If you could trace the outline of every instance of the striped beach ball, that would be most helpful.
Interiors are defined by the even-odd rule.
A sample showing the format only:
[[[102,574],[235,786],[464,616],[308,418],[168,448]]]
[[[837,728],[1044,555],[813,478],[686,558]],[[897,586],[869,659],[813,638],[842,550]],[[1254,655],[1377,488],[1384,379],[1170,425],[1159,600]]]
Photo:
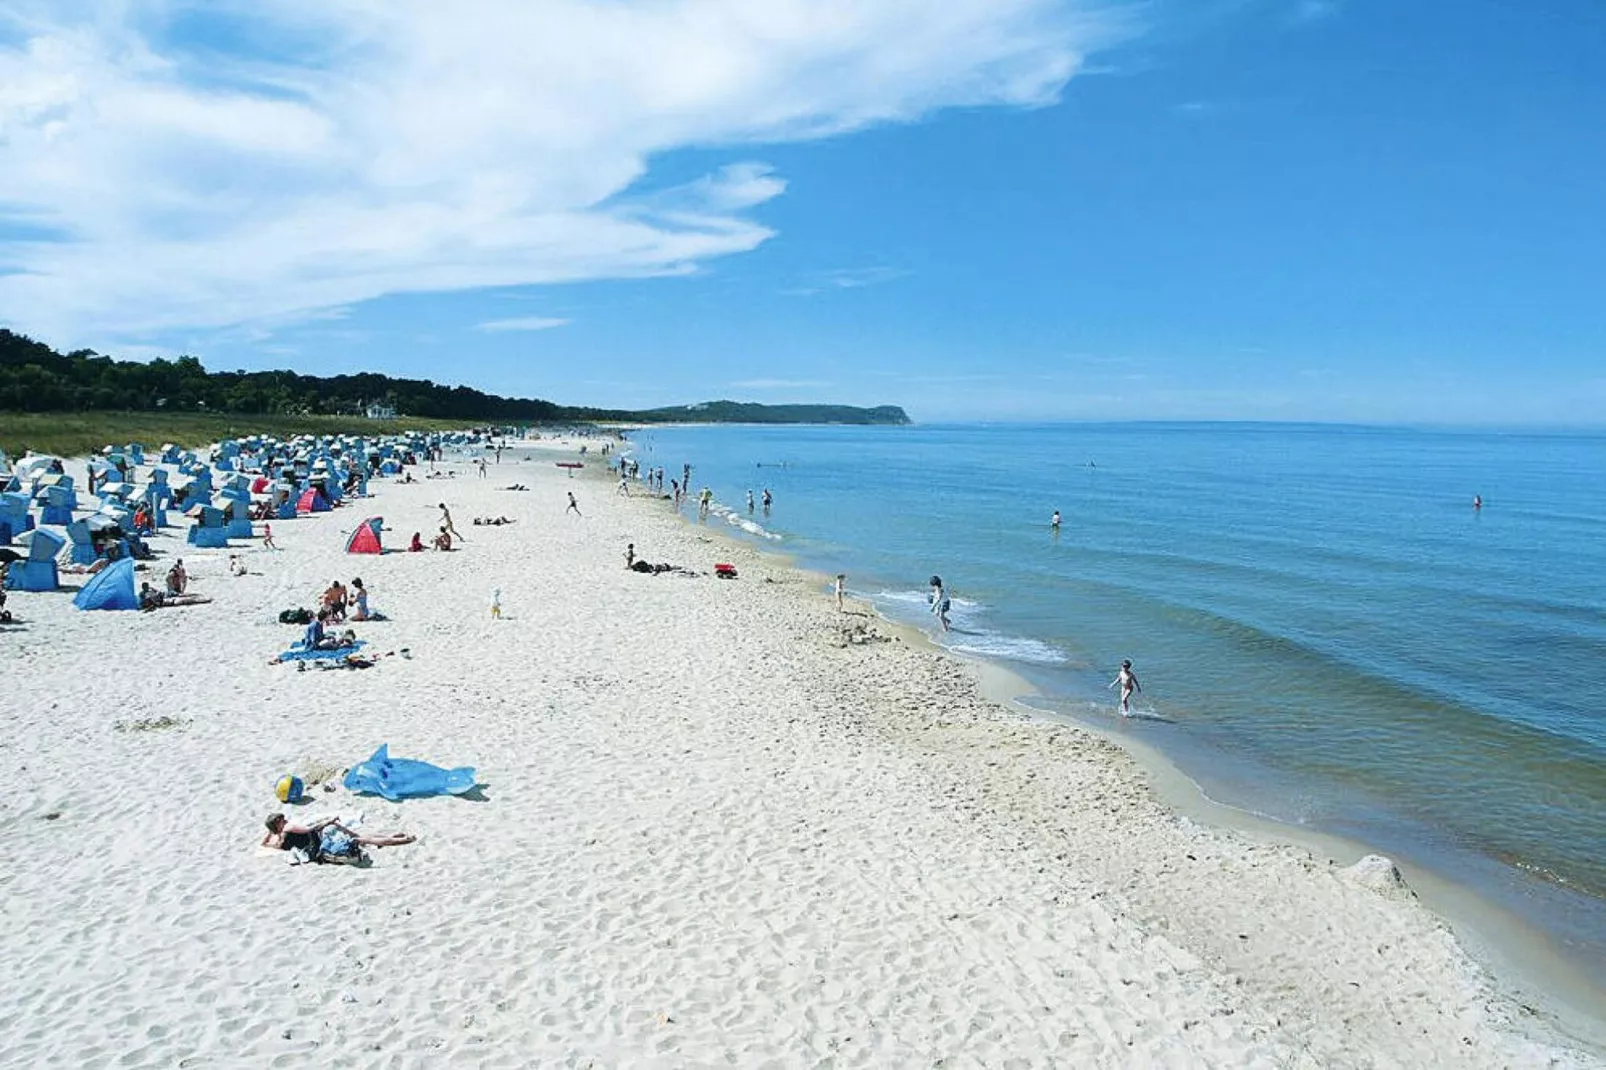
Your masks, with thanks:
[[[294,803],[300,801],[304,792],[304,785],[301,779],[293,775],[285,775],[278,780],[275,786],[275,794],[279,801],[286,803]]]

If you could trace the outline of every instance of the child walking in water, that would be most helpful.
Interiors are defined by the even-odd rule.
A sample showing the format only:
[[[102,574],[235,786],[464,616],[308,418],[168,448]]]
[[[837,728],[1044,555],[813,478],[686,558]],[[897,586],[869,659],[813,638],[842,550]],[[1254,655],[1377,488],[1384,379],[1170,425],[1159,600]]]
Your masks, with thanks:
[[[1131,669],[1131,660],[1123,660],[1121,667],[1116,678],[1110,683],[1109,688],[1120,687],[1120,699],[1119,708],[1122,716],[1130,716],[1130,707],[1129,702],[1131,695],[1135,692],[1141,692],[1141,687],[1137,678]]]

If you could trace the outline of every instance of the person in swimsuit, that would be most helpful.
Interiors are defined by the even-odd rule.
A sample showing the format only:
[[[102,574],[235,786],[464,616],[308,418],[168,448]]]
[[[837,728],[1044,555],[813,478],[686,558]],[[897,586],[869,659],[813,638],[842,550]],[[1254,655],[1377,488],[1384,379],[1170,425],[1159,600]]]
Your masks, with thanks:
[[[262,841],[262,846],[275,849],[304,852],[311,861],[326,862],[362,861],[361,848],[398,846],[415,842],[416,837],[400,833],[375,836],[362,835],[340,824],[337,818],[330,818],[306,827],[290,825],[283,813],[275,813],[266,820],[267,832]]]
[[[1113,688],[1119,685],[1120,689],[1120,711],[1123,716],[1130,716],[1130,698],[1134,692],[1141,692],[1141,687],[1137,678],[1132,670],[1130,660],[1123,660],[1121,667],[1116,678],[1111,683],[1109,687]]]

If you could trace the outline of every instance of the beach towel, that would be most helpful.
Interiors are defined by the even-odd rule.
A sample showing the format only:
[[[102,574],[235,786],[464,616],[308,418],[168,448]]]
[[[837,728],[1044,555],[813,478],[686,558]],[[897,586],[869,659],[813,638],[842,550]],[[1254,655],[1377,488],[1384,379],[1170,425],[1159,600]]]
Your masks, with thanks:
[[[342,658],[360,649],[365,645],[364,641],[359,640],[352,644],[332,649],[307,649],[298,644],[278,655],[278,661],[303,661]]]

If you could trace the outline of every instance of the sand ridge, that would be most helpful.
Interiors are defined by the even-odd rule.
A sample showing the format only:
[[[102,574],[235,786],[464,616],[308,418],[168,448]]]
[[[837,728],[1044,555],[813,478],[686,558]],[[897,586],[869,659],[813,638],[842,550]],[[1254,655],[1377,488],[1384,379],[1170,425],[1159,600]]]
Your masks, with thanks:
[[[248,550],[252,575],[230,578],[224,552],[193,552],[166,536],[157,548],[185,560],[210,605],[148,614],[78,614],[65,594],[15,599],[24,628],[5,633],[4,844],[0,1064],[23,1066],[1178,1066],[1600,1066],[1594,1056],[1546,1042],[1421,906],[1380,898],[1299,849],[1263,846],[1177,817],[1160,805],[1127,755],[1083,731],[1035,721],[983,698],[972,666],[913,642],[843,643],[842,618],[815,579],[671,516],[667,503],[615,496],[592,451],[584,478],[567,478],[544,445],[510,450],[483,481],[461,462],[455,479],[379,484],[373,500],[273,527],[282,552]],[[254,847],[280,772],[345,768],[387,741],[396,755],[479,769],[479,796],[389,802],[316,789],[304,812],[362,810],[367,829],[417,832],[419,844],[375,851],[372,869],[290,865]],[[323,672],[267,663],[296,636],[276,613],[359,574],[390,622],[353,626],[374,652],[409,650],[365,671]],[[388,546],[432,530],[443,499],[467,541],[454,553],[343,555],[345,533],[370,512],[386,516]],[[624,544],[703,574],[644,576],[623,569]],[[738,564],[738,581],[713,579],[714,560]],[[513,516],[510,527],[473,527],[478,514]],[[492,589],[500,588],[504,620],[488,615]],[[564,515],[570,489],[585,515]]]

